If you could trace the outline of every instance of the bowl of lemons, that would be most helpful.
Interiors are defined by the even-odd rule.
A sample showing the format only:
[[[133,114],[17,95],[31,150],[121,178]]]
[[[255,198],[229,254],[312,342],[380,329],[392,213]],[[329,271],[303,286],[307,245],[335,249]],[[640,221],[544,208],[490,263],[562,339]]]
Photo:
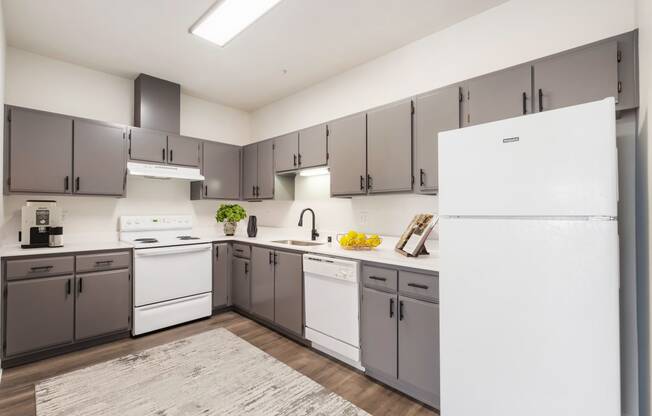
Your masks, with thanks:
[[[341,247],[348,250],[371,250],[378,246],[382,243],[382,239],[376,234],[369,236],[368,235],[351,230],[345,234],[337,234],[337,240]]]

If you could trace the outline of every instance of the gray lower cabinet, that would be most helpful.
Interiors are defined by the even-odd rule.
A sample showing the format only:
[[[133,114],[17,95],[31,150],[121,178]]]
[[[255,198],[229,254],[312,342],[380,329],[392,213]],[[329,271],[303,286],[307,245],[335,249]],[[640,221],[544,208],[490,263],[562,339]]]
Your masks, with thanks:
[[[76,275],[76,284],[75,339],[79,341],[97,336],[129,329],[130,325],[131,306],[130,273],[129,268],[116,270],[81,274]]]
[[[331,182],[331,196],[346,196],[363,194],[367,192],[366,182],[367,164],[367,137],[366,114],[362,113],[336,120],[328,123],[329,134],[328,139],[328,149],[329,155],[328,164],[330,168]]]
[[[416,97],[415,102],[414,129],[414,142],[415,178],[418,183],[414,190],[418,193],[429,194],[438,192],[438,132],[460,128],[460,107],[459,102],[460,88],[456,86],[447,87]]]
[[[220,308],[230,305],[230,290],[229,277],[231,274],[232,259],[231,254],[231,247],[229,243],[217,243],[213,245],[213,253],[214,257],[213,262],[213,308]]]
[[[232,266],[231,283],[232,301],[233,305],[245,311],[250,311],[251,302],[250,301],[250,260],[233,256]]]
[[[367,112],[367,188],[370,193],[380,193],[387,192],[408,191],[412,189],[413,174],[412,169],[412,100],[408,99]]]
[[[8,282],[6,287],[5,344],[4,357],[12,356],[67,344],[73,342],[74,336],[74,295],[73,291],[74,274],[47,278],[40,278]]]
[[[362,294],[361,329],[362,353],[362,363],[364,367],[375,372],[380,372],[384,375],[393,378],[397,378],[397,316],[398,302],[396,293],[388,293],[365,287]]]
[[[418,388],[421,394],[427,398],[427,403],[437,403],[440,388],[439,359],[439,304],[399,296],[398,347],[398,379],[414,388]]]
[[[294,170],[299,168],[299,135],[298,131],[274,138],[274,167],[275,172],[281,172]]]
[[[328,129],[326,124],[315,126],[299,131],[299,143],[298,150],[299,148],[298,162],[300,168],[308,168],[326,165],[327,161],[327,143]]]
[[[275,279],[275,255],[274,250],[260,247],[253,246],[251,252],[251,312],[258,316],[270,321],[274,321],[274,305],[275,301],[274,297]]]
[[[198,167],[200,164],[201,146],[201,142],[195,139],[178,135],[167,135],[167,149],[168,155],[167,160],[168,164],[193,167]]]
[[[203,145],[202,167],[205,180],[201,182],[193,182],[191,185],[191,199],[219,199],[236,200],[240,198],[241,154],[240,147],[232,145],[215,142],[210,142],[206,141]]]
[[[135,161],[161,163],[167,163],[167,134],[163,132],[141,128],[131,127],[129,130],[129,158]]]
[[[39,111],[15,107],[6,107],[6,118],[8,122],[5,129],[5,142],[8,146],[8,168],[6,181],[9,192],[31,192],[64,194],[72,192],[73,122],[70,117]]]
[[[463,105],[464,109],[463,122],[463,127],[485,123],[509,118],[531,113],[532,68],[530,64],[526,64],[492,73],[487,75],[472,79],[463,84]]]
[[[618,44],[616,39],[608,42],[589,46],[558,55],[533,63],[534,79],[535,111],[542,111],[594,101],[613,96],[618,101],[619,97]]]
[[[126,179],[126,139],[125,130],[123,126],[100,122],[74,119],[74,150],[73,157],[74,163],[73,167],[74,181],[72,186],[75,194],[82,194],[121,196],[125,194]]]
[[[292,253],[280,251],[276,251],[275,281],[274,294],[274,314],[275,322],[279,325],[298,335],[303,335],[303,286],[302,255],[297,253]]]

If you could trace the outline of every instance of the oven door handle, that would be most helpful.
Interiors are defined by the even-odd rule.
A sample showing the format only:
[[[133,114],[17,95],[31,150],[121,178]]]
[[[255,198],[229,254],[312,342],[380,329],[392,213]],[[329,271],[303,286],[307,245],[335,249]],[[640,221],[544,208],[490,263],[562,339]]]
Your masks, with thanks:
[[[201,245],[195,245],[176,247],[153,248],[149,249],[138,249],[134,250],[135,256],[142,257],[164,255],[184,254],[187,253],[199,252],[208,250],[212,249],[210,244],[203,244]]]

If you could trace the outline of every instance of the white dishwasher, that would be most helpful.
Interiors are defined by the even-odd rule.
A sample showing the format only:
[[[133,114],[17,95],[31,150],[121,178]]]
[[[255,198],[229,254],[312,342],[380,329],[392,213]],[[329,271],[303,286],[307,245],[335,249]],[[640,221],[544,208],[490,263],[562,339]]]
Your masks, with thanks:
[[[360,300],[359,287],[360,263],[356,261],[346,260],[310,254],[304,254],[303,258],[305,303],[305,337],[312,342],[313,347],[346,363],[359,369],[363,370],[360,360],[359,311]]]

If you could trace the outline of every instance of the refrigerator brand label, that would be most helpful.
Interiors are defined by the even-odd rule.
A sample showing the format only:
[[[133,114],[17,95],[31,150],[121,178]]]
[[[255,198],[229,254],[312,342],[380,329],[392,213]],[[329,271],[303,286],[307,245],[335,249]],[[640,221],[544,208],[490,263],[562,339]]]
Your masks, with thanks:
[[[503,139],[503,143],[508,143],[517,142],[521,139],[518,137],[508,137],[510,138],[505,138]]]

